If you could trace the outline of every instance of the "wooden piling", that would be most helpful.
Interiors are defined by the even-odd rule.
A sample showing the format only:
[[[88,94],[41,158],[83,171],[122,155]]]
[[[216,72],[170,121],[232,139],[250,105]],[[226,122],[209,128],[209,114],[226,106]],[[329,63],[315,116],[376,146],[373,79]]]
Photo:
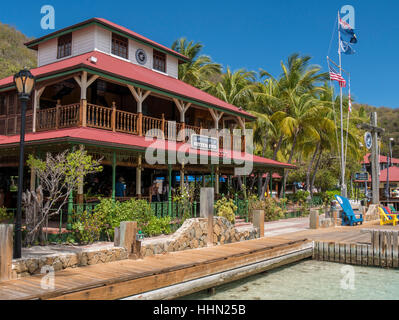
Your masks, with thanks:
[[[12,276],[12,267],[13,245],[13,225],[5,224],[0,224],[0,282],[2,281],[11,280]]]
[[[393,262],[393,268],[398,268],[399,266],[398,259],[399,261],[398,252],[398,238],[399,232],[397,231],[393,231],[392,234],[393,239],[392,240],[392,244],[393,250],[392,248]]]
[[[320,241],[314,241],[313,248],[313,259],[324,261],[337,262],[347,264],[369,266],[375,266],[391,268],[399,268],[399,249],[398,245],[399,241],[399,231],[393,230],[371,230],[365,229],[363,233],[371,233],[371,245],[360,243],[340,243]]]
[[[386,234],[386,265],[388,268],[392,268],[392,232],[390,231],[389,230]]]

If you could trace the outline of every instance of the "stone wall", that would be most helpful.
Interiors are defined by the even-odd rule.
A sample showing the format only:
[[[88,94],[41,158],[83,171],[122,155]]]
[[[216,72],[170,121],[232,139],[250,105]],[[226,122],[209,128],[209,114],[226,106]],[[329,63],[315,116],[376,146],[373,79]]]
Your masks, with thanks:
[[[143,257],[170,252],[205,247],[208,245],[207,240],[208,236],[207,227],[207,219],[203,218],[195,218],[186,220],[181,227],[173,234],[167,237],[156,239],[150,239],[142,241],[141,253]],[[251,226],[247,227],[235,227],[226,219],[222,217],[213,217],[214,222],[213,227],[214,232],[213,237],[213,245],[223,244],[247,240],[258,238],[258,230]]]
[[[13,279],[41,273],[42,267],[47,266],[53,267],[55,272],[67,268],[71,268],[115,261],[127,259],[127,253],[126,249],[119,247],[115,247],[110,243],[94,243],[96,244],[85,246],[67,246],[63,245],[41,246],[37,246],[23,249],[23,258],[13,260],[12,267]]]
[[[12,271],[14,279],[41,273],[42,267],[47,266],[53,267],[55,272],[64,269],[84,266],[121,260],[128,258],[128,254],[126,249],[121,247],[115,247],[113,243],[95,243],[95,244],[84,246],[69,246],[63,245],[37,246],[23,249],[23,258],[13,260]],[[180,228],[173,234],[169,236],[164,236],[160,238],[146,239],[142,241],[141,251],[142,257],[169,252],[198,248],[207,246],[207,219],[203,218],[187,219]],[[226,219],[222,217],[214,217],[213,233],[213,244],[216,245],[254,239],[258,237],[258,230],[251,226],[239,227],[235,227]]]

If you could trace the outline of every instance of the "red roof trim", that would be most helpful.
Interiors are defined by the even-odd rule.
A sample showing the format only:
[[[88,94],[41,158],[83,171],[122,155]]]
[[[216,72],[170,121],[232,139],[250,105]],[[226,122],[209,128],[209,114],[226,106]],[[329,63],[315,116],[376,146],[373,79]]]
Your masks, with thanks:
[[[107,54],[95,51],[93,51],[77,56],[76,56],[37,68],[31,70],[32,74],[39,79],[49,75],[72,70],[78,68],[85,68],[97,71],[129,81],[144,85],[161,91],[194,100],[210,107],[220,108],[251,119],[256,119],[256,117],[247,112],[236,107],[182,81],[177,79],[154,71],[127,61],[125,61]],[[0,88],[9,85],[13,85],[13,77],[11,76],[0,80]],[[90,56],[95,56],[98,58],[97,65],[89,62]]]
[[[370,162],[370,160],[369,159],[371,154],[369,153],[368,153],[364,156],[362,164],[369,164]],[[387,163],[387,157],[382,155],[380,155],[379,158],[379,162],[382,163]],[[394,163],[399,164],[399,159],[395,158],[392,158],[391,161],[391,163]]]
[[[175,150],[179,152],[183,152],[187,151],[192,154],[201,155],[223,159],[229,158],[235,160],[248,161],[252,161],[256,164],[291,169],[297,168],[295,166],[265,158],[241,152],[226,150],[222,150],[218,153],[192,149],[189,144],[164,140],[158,140],[153,145],[154,141],[148,141],[145,137],[122,133],[103,130],[93,128],[82,127],[78,128],[64,129],[43,132],[31,133],[26,133],[25,140],[27,145],[46,142],[57,141],[61,139],[69,139],[97,143],[101,142],[107,145],[125,147],[133,147],[137,150],[144,150],[151,146],[156,149],[171,150]],[[0,147],[6,147],[17,146],[19,143],[19,134],[12,136],[0,136]]]

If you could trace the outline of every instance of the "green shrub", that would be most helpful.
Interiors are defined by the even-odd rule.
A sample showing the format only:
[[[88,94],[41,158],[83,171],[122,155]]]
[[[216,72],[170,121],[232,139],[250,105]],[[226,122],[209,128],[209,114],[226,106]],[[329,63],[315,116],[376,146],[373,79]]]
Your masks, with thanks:
[[[281,207],[286,203],[286,199],[284,199],[282,203],[281,203],[273,198],[269,197],[267,197],[263,200],[259,200],[256,196],[252,196],[249,200],[249,211],[252,212],[252,210],[264,210],[265,217],[265,221],[272,221],[277,220],[283,218],[285,214],[285,210]]]
[[[331,204],[330,203],[331,201],[336,200],[335,195],[339,195],[341,194],[339,190],[333,190],[331,191],[327,191],[323,193],[323,201],[325,205]]]
[[[13,221],[14,216],[13,212],[7,212],[7,209],[4,207],[0,207],[0,223],[5,222],[5,223],[9,223]]]
[[[72,224],[72,228],[74,239],[78,242],[82,244],[89,244],[99,240],[104,224],[104,220],[102,215],[98,212],[89,213],[86,211],[74,215],[74,223]],[[72,238],[70,242],[73,242]]]
[[[171,218],[169,217],[163,217],[159,218],[155,216],[152,216],[149,221],[147,225],[142,230],[145,235],[151,236],[155,236],[163,234],[167,234],[171,233],[171,227],[170,222],[171,224]]]
[[[230,222],[233,224],[235,223],[235,212],[237,211],[237,207],[232,199],[228,199],[225,197],[223,197],[215,203],[215,208],[218,216],[224,217],[225,218]]]
[[[94,212],[102,218],[103,222],[103,226],[102,230],[107,236],[109,240],[112,240],[114,236],[114,228],[119,226],[121,221],[137,221],[138,229],[144,231],[144,229],[147,225],[153,215],[150,204],[146,200],[142,200],[132,199],[128,201],[124,202],[112,201],[112,199],[102,199],[99,204],[95,207]]]

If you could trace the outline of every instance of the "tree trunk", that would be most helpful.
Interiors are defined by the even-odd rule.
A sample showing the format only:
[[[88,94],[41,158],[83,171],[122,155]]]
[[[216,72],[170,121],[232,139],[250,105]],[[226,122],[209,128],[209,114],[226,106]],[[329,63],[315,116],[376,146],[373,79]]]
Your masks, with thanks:
[[[280,135],[276,148],[274,149],[273,156],[273,160],[276,160],[278,151],[281,147],[283,139],[283,135]],[[265,180],[265,181],[262,187],[262,196],[264,199],[264,196],[266,189],[269,184],[270,175],[268,174],[267,173]]]
[[[311,194],[313,197],[313,192],[312,192],[314,185],[316,174],[317,173],[320,162],[321,157],[322,153],[322,148],[320,148],[319,153],[315,166],[311,181]]]
[[[318,143],[316,147],[315,151],[311,159],[307,169],[306,176],[306,181],[307,191],[311,193],[311,189],[310,178],[311,172],[313,165],[314,162],[317,155],[319,151],[320,143]]]
[[[273,160],[276,160],[277,156],[277,154],[279,150],[281,147],[281,146],[283,139],[283,135],[280,135],[280,137],[277,145],[275,149],[274,150],[273,156]]]
[[[292,147],[289,158],[288,163],[291,164],[294,153],[294,151],[296,144],[297,136],[299,131],[298,129],[294,136]],[[283,198],[283,191],[285,190],[286,186],[286,182],[288,175],[288,170],[284,173],[282,187],[280,194],[280,198]]]

